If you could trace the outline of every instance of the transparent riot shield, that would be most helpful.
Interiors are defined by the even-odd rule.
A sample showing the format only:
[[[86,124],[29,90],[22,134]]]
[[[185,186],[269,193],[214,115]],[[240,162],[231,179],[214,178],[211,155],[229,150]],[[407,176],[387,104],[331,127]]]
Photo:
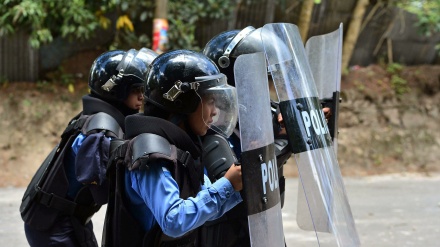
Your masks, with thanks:
[[[354,221],[346,194],[342,178],[329,133],[320,104],[318,95],[298,29],[294,24],[268,24],[264,26],[261,35],[263,44],[268,62],[268,69],[271,73],[280,103],[280,108],[285,124],[291,148],[298,167],[302,189],[298,197],[297,222],[299,227],[306,231],[315,231],[319,246],[359,246],[360,244]]]
[[[327,34],[311,37],[306,43],[305,48],[309,63],[315,83],[320,101],[322,105],[331,109],[332,114],[328,122],[329,129],[335,151],[335,155],[337,156],[338,133],[338,120],[341,80],[342,47],[343,23],[341,23],[338,29]]]
[[[282,221],[281,208],[278,174],[274,146],[274,137],[271,116],[269,92],[265,59],[263,52],[239,56],[236,61],[234,67],[235,81],[237,90],[239,110],[239,124],[242,153],[241,157],[244,198],[247,207],[251,245],[265,247],[270,246],[279,247],[284,246],[284,238]]]

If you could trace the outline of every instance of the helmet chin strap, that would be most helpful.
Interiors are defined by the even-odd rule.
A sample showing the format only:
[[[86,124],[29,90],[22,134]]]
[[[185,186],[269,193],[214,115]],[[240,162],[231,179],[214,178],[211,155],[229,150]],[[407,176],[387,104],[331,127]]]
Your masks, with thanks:
[[[250,25],[242,30],[234,37],[225,50],[223,54],[218,60],[218,65],[222,68],[226,68],[230,65],[230,61],[229,58],[230,54],[239,42],[247,36],[253,31],[256,29]]]

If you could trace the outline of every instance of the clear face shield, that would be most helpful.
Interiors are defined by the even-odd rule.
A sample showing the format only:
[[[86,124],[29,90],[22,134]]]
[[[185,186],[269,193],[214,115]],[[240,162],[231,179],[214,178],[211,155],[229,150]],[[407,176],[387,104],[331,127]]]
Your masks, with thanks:
[[[146,56],[148,55],[146,49],[142,49],[138,51],[134,49],[130,49],[130,50],[126,52],[121,61],[118,65],[116,69],[119,73],[117,75],[113,75],[101,88],[109,92],[112,90],[114,86],[118,85],[121,81],[123,77],[134,77],[141,82],[145,79],[138,76],[139,75],[134,74],[136,70],[139,70],[139,68],[144,68],[148,67],[142,63],[144,62],[140,59],[136,59],[137,57]],[[145,73],[147,71],[142,71]]]
[[[197,111],[201,111],[200,116],[203,118],[195,120],[204,126],[196,126],[202,128],[206,127],[223,136],[228,137],[232,134],[237,122],[238,111],[237,94],[235,87],[228,85],[226,77],[224,74],[219,74],[210,76],[196,77],[194,82],[185,82],[177,81],[173,87],[162,96],[171,101],[175,101],[181,93],[187,92],[190,90],[194,90],[200,99],[201,108],[200,106]]]
[[[222,74],[217,76],[197,77],[195,81],[200,83],[200,87],[197,93],[201,99],[202,113],[203,121],[208,128],[223,136],[228,137],[231,135],[236,125],[238,116],[237,97],[236,88],[231,86],[226,83],[226,76]],[[206,88],[201,86],[207,82],[211,84],[212,82],[216,83],[214,86]]]

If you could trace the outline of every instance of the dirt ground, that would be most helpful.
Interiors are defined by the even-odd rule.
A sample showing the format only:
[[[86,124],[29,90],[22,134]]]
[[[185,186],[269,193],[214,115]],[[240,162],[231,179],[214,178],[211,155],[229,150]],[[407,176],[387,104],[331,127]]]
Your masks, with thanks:
[[[366,67],[355,66],[342,76],[342,81],[338,147],[338,159],[343,175],[374,175],[386,173],[416,172],[427,175],[440,171],[439,159],[440,135],[439,131],[440,111],[440,66],[421,66],[401,67],[397,65],[373,65]],[[0,175],[0,187],[11,186],[26,186],[38,167],[56,143],[68,120],[81,110],[81,96],[87,93],[87,85],[83,75],[55,74],[56,83],[41,81],[36,83],[20,82],[10,83],[4,81],[0,82],[0,166],[2,171]],[[285,173],[289,176],[297,176],[295,165],[291,162],[286,165]]]

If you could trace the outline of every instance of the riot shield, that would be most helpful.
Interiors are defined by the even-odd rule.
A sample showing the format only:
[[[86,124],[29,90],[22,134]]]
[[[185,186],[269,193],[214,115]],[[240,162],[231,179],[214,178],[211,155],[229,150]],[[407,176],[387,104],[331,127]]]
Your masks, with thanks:
[[[239,109],[239,124],[242,153],[241,157],[244,198],[248,212],[249,230],[252,246],[272,246],[279,247],[284,246],[284,238],[282,220],[277,166],[274,147],[274,136],[273,132],[268,83],[264,53],[257,53],[239,56],[236,61],[234,67],[235,81],[237,90]]]
[[[329,129],[335,151],[335,155],[337,156],[338,133],[338,117],[340,97],[341,77],[342,49],[342,42],[343,24],[341,23],[338,29],[328,34],[311,37],[306,43],[305,49],[318,93],[320,101],[322,105],[331,109],[332,114],[328,122]]]
[[[314,231],[320,246],[359,246],[360,244],[354,221],[348,201],[338,163],[336,158],[328,128],[323,115],[315,85],[298,29],[294,24],[268,24],[263,27],[261,35],[262,40],[268,62],[268,69],[271,74],[280,103],[280,109],[284,120],[289,141],[299,172],[302,189],[298,196],[297,222],[299,227],[306,231]]]

